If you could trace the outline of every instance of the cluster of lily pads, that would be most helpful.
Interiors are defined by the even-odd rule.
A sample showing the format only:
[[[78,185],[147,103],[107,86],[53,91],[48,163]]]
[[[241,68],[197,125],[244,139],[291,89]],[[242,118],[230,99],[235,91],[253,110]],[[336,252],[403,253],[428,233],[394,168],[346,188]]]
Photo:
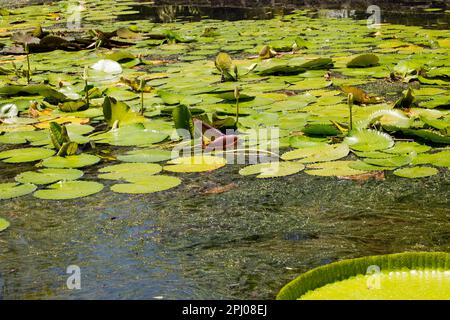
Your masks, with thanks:
[[[171,150],[182,140],[174,129],[186,129],[194,139],[194,124],[217,130],[223,148],[233,150],[236,140],[243,139],[252,130],[266,128],[279,130],[279,142],[282,152],[275,161],[244,166],[239,172],[242,176],[269,178],[291,175],[303,171],[307,174],[320,176],[365,177],[388,170],[401,177],[416,178],[437,175],[440,168],[450,168],[450,120],[448,108],[450,104],[450,41],[447,31],[384,24],[380,30],[368,29],[364,20],[310,18],[308,10],[299,10],[292,14],[266,21],[243,21],[235,22],[207,20],[185,24],[176,23],[156,24],[149,21],[109,21],[114,15],[127,13],[126,4],[98,21],[96,13],[105,6],[89,7],[79,30],[68,30],[62,3],[3,11],[0,26],[4,43],[0,62],[0,160],[10,164],[35,163],[37,169],[20,173],[14,181],[0,184],[0,199],[7,199],[31,193],[41,199],[70,199],[96,194],[104,188],[101,179],[116,181],[111,187],[112,192],[137,194],[162,191],[181,185],[181,179],[168,173],[207,172],[226,166],[227,161],[211,147],[218,142],[202,136],[202,154],[177,158]],[[83,168],[119,160],[99,169],[96,181],[83,180]],[[246,140],[245,148],[263,152],[265,146]],[[226,129],[235,129],[237,134],[227,141]]]

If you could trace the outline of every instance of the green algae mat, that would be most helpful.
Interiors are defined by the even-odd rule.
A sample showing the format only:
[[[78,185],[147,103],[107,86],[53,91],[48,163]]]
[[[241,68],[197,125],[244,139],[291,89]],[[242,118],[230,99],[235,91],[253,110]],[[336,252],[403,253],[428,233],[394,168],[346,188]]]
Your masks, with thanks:
[[[276,299],[325,300],[423,300],[446,300],[450,298],[450,253],[433,253],[413,252],[406,253],[367,257],[355,259],[345,260],[316,268],[302,275],[287,285],[279,293]]]

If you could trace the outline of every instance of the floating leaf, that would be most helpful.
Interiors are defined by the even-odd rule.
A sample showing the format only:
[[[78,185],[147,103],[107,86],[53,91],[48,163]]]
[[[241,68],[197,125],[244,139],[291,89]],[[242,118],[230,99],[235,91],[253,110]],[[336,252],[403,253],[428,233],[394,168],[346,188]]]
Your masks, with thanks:
[[[90,166],[95,164],[99,162],[101,159],[93,155],[85,154],[81,154],[79,155],[75,155],[63,157],[56,156],[49,158],[45,159],[42,164],[46,167],[53,168],[80,168]]]
[[[353,300],[373,299],[377,300],[392,299],[398,300],[409,299],[415,300],[432,299],[445,299],[450,293],[447,285],[448,279],[446,275],[448,269],[449,253],[429,252],[409,252],[405,253],[365,257],[340,261],[316,268],[303,274],[282,288],[277,296],[278,300],[313,299],[328,300],[326,299]],[[369,287],[373,282],[373,276],[376,271],[373,266],[377,266],[381,272],[377,275],[380,281],[381,287]]]
[[[14,149],[0,152],[0,158],[3,162],[10,163],[16,163],[31,162],[40,160],[48,158],[56,153],[52,150],[44,148],[24,148],[22,149]]]
[[[163,191],[174,188],[181,184],[181,180],[176,177],[167,176],[163,175],[153,175],[155,176],[142,177],[138,179],[129,179],[129,181],[133,183],[117,184],[113,185],[111,188],[112,191],[117,193],[136,194],[144,194],[158,192]]]
[[[387,134],[373,130],[359,130],[351,133],[351,135],[345,138],[345,142],[349,145],[351,149],[361,151],[372,151],[388,149],[394,145],[392,137]]]
[[[63,200],[79,198],[88,196],[99,192],[103,189],[103,185],[99,183],[91,181],[61,181],[51,185],[46,189],[39,190],[34,193],[34,197],[41,199],[56,200]]]
[[[418,167],[411,167],[398,169],[394,171],[394,174],[401,177],[408,178],[420,178],[432,176],[437,174],[438,172],[439,171],[435,168],[429,167],[420,167],[416,166]]]
[[[65,180],[75,180],[83,176],[83,172],[79,170],[73,169],[41,169],[37,171],[30,171],[24,172],[15,177],[15,180],[21,183],[30,183],[40,185],[50,184],[58,181]]]
[[[160,165],[151,163],[126,163],[122,164],[114,165],[102,168],[98,171],[105,174],[98,174],[98,178],[104,179],[115,180],[127,180],[135,178],[144,177],[149,175],[153,175],[162,171],[162,167]]]
[[[257,174],[257,178],[269,178],[286,176],[298,173],[306,167],[302,163],[289,162],[272,162],[270,163],[266,163],[256,164],[245,167],[239,171],[239,174],[244,176]]]
[[[293,150],[283,154],[281,157],[284,160],[294,160],[298,159],[299,162],[305,163],[314,162],[331,161],[340,159],[348,155],[349,151],[348,145],[344,143],[340,144],[328,145],[329,144]]]
[[[399,156],[395,156],[388,158],[377,158],[373,159],[369,158],[365,158],[363,161],[370,164],[382,167],[399,167],[410,164],[413,159],[412,157],[403,155],[397,155]]]
[[[420,144],[416,142],[397,142],[392,148],[384,150],[383,152],[389,153],[400,154],[408,154],[412,152],[419,153],[423,153],[428,151],[432,148],[426,145]]]
[[[117,159],[124,162],[145,163],[160,162],[172,159],[173,158],[172,151],[167,150],[155,149],[139,149],[127,152],[125,155],[121,155],[117,156]]]
[[[120,126],[131,124],[144,122],[145,118],[138,114],[132,111],[132,110],[126,103],[118,101],[111,97],[106,96],[103,103],[103,113],[106,121],[111,128],[117,121]]]
[[[196,155],[198,156],[187,157],[183,157],[169,161],[167,166],[164,167],[164,170],[174,172],[199,172],[212,171],[220,168],[226,165],[227,161],[223,158],[214,156],[202,155]]]
[[[0,183],[0,199],[9,199],[22,196],[31,193],[36,190],[36,186],[32,184],[21,184],[13,182],[14,183]]]
[[[90,135],[91,139],[97,143],[108,144],[116,146],[145,146],[150,145],[164,141],[168,136],[167,134],[156,131],[150,129],[146,129],[144,125],[140,124],[130,125],[120,127],[116,129],[114,128],[109,131],[105,133]]]
[[[347,67],[350,68],[362,68],[376,66],[379,64],[379,57],[374,54],[363,54],[354,58],[349,62],[347,63]]]
[[[350,176],[357,175],[365,173],[364,171],[356,170],[349,166],[356,161],[334,161],[330,162],[326,162],[308,165],[307,170],[304,172],[311,175],[322,176]]]
[[[1,232],[7,229],[10,225],[9,221],[6,220],[2,218],[0,218],[0,232]]]

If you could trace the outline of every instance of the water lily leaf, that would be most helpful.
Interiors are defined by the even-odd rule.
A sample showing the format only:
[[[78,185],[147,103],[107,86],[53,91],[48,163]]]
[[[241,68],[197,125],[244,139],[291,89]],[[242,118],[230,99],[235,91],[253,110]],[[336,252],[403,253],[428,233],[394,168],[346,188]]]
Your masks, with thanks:
[[[111,128],[117,121],[121,127],[128,124],[141,123],[146,119],[142,116],[134,112],[126,103],[118,101],[111,97],[106,96],[103,103],[103,113],[106,121]]]
[[[293,150],[283,154],[280,159],[287,160],[297,160],[302,163],[319,162],[331,161],[340,159],[347,156],[349,152],[349,148],[347,144],[341,143],[342,144],[327,145],[329,144],[305,148]]]
[[[438,174],[438,170],[436,168],[428,167],[421,167],[415,166],[417,167],[411,167],[398,169],[393,172],[395,175],[406,178],[420,178],[432,176]]]
[[[351,93],[353,96],[353,102],[357,104],[367,104],[378,103],[380,102],[380,98],[374,97],[368,94],[368,93],[361,89],[356,87],[351,86],[347,86],[343,85],[345,86],[341,86],[341,89],[344,93],[349,94]]]
[[[201,97],[195,96],[187,96],[175,93],[170,92],[165,90],[159,90],[155,93],[162,99],[165,104],[170,105],[174,105],[181,104],[186,105],[188,106],[197,104],[202,102],[203,101]]]
[[[30,171],[24,172],[16,176],[15,180],[21,183],[30,183],[40,185],[50,184],[58,181],[65,180],[74,180],[78,179],[83,176],[84,173],[82,171],[74,169],[41,169],[37,171]]]
[[[0,218],[0,232],[1,232],[7,229],[10,225],[9,221],[5,220],[7,219]]]
[[[24,144],[28,142],[43,140],[48,138],[48,133],[44,130],[41,130],[37,131],[24,131],[10,132],[6,134],[2,135],[0,135],[0,143],[9,144]]]
[[[243,168],[239,171],[239,174],[244,176],[257,174],[256,178],[270,178],[286,176],[290,175],[295,174],[303,170],[305,167],[302,163],[288,162],[272,162],[270,163],[264,163],[251,165]]]
[[[212,171],[220,168],[226,165],[226,159],[220,157],[204,155],[196,155],[198,156],[187,157],[183,157],[169,161],[167,166],[164,167],[164,170],[172,172],[199,172]]]
[[[133,150],[126,153],[127,154],[117,156],[117,159],[124,162],[141,163],[147,163],[160,162],[172,159],[174,156],[171,151],[167,150],[155,149],[136,149],[138,150]]]
[[[351,135],[345,138],[345,142],[349,145],[351,149],[359,151],[372,151],[388,149],[394,145],[392,137],[387,134],[378,131],[372,130],[359,130],[351,133]]]
[[[115,180],[127,180],[135,178],[143,177],[161,172],[162,170],[162,166],[152,163],[126,163],[122,164],[114,165],[102,168],[98,171],[105,174],[98,174],[98,178],[104,179]]]
[[[413,91],[410,86],[407,91],[405,91],[403,96],[395,103],[394,108],[402,108],[404,109],[409,108],[412,106],[416,99],[413,93]]]
[[[354,58],[349,62],[347,63],[347,67],[350,68],[363,68],[375,66],[379,65],[379,57],[374,54],[363,54]]]
[[[363,161],[370,164],[382,167],[399,167],[410,164],[412,162],[413,158],[414,157],[403,155],[399,155],[397,156],[386,158],[364,158]]]
[[[329,299],[348,300],[363,300],[367,299],[380,300],[392,299],[397,300],[409,299],[413,300],[434,299],[443,299],[450,294],[446,285],[448,281],[447,271],[450,253],[441,252],[408,252],[404,253],[365,257],[340,261],[316,268],[300,276],[281,289],[277,296],[277,300],[316,299],[325,300]],[[368,272],[372,266],[377,266],[381,272],[379,273],[380,287],[371,287],[373,276],[376,271]],[[414,288],[421,288],[420,291]],[[448,290],[443,290],[444,286]]]
[[[449,144],[450,144],[450,136],[441,134],[440,132],[434,130],[424,129],[402,129],[403,134],[404,134],[408,136],[415,136],[425,140],[431,141],[436,143]]]
[[[417,143],[418,142],[397,142],[392,148],[384,150],[383,152],[387,153],[396,154],[408,154],[413,152],[418,153],[423,153],[428,151],[431,150],[431,147]]]
[[[141,124],[137,124],[135,125],[129,125],[120,127],[116,129],[112,129],[109,131],[104,133],[91,135],[91,139],[97,143],[108,144],[116,146],[146,146],[161,142],[165,140],[169,136],[165,133],[163,133],[149,129],[147,129]]]
[[[63,94],[50,87],[46,85],[38,84],[40,85],[29,85],[25,86],[17,85],[7,85],[0,88],[0,96],[4,96],[9,97],[9,96],[30,95],[38,95],[49,99],[52,101],[58,101],[56,102],[67,100],[67,97]]]
[[[90,166],[95,164],[99,162],[100,158],[93,155],[85,154],[81,154],[79,155],[74,155],[63,157],[56,156],[46,159],[42,162],[43,166],[50,168],[80,168]]]
[[[44,189],[36,191],[33,195],[37,198],[41,199],[54,200],[63,200],[79,198],[88,196],[99,192],[105,187],[101,184],[96,182],[90,181],[61,181],[54,184],[48,186],[48,189]]]
[[[168,190],[176,187],[181,184],[181,180],[176,177],[167,176],[163,175],[151,175],[153,176],[142,177],[139,179],[131,179],[133,183],[117,184],[113,185],[111,188],[112,191],[117,193],[136,194],[145,194],[158,192]]]
[[[0,152],[0,158],[3,162],[10,163],[14,163],[31,162],[40,160],[48,158],[56,153],[52,150],[44,148],[24,148],[22,149],[14,149]]]
[[[58,106],[61,111],[66,112],[70,112],[83,111],[87,109],[88,107],[88,105],[83,101],[67,101],[69,102],[60,103]]]
[[[386,167],[375,165],[370,164],[363,161],[354,161],[353,163],[349,164],[349,167],[356,170],[365,171],[383,171],[387,170],[389,171],[394,170],[398,167]]]
[[[322,176],[352,176],[366,173],[364,171],[356,170],[349,166],[356,161],[333,161],[331,162],[326,162],[308,165],[307,170],[304,172],[311,175]]]
[[[436,152],[438,153],[429,154],[425,153],[419,154],[413,159],[412,164],[416,165],[425,164],[431,164],[435,166],[442,167],[450,167],[450,150],[444,150],[446,151]]]
[[[175,124],[175,128],[176,128],[179,135],[185,138],[188,132],[192,140],[194,137],[195,131],[194,124],[191,113],[188,107],[184,105],[180,105],[176,107],[175,107],[172,112],[172,116]]]
[[[22,196],[31,193],[37,189],[36,185],[30,184],[21,184],[13,182],[14,183],[1,183],[0,186],[0,199],[11,199],[13,198]]]

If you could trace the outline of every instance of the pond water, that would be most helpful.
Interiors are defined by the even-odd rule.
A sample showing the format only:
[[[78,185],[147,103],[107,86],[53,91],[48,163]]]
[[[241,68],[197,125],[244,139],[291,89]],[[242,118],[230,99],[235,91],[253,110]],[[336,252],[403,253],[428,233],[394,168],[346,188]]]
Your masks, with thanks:
[[[0,200],[1,216],[11,221],[11,227],[0,234],[0,298],[7,299],[245,299],[272,299],[283,285],[306,270],[341,259],[407,251],[450,251],[450,172],[443,168],[438,175],[422,179],[403,179],[386,172],[386,180],[353,181],[299,174],[279,179],[242,178],[237,171],[242,167],[231,165],[215,172],[180,175],[184,183],[176,189],[148,195],[123,195],[111,192],[108,187],[101,193],[81,199],[62,201],[39,200],[30,195],[8,200]],[[230,20],[269,18],[282,12],[275,10],[209,9],[201,8],[191,11],[184,7],[176,9],[173,16],[186,23],[207,17]],[[427,20],[420,16],[396,16],[396,22],[439,29],[448,27],[448,15],[427,13]],[[119,20],[124,21],[153,18],[155,22],[163,21],[162,15],[149,5],[132,4],[129,16],[120,16]],[[17,173],[33,168],[33,165],[16,165],[0,162],[0,183],[12,180]],[[66,286],[66,267],[77,264],[81,269],[81,290],[68,290]],[[93,180],[102,164],[88,168],[84,178]],[[224,186],[226,193],[207,192]],[[312,12],[312,16],[323,13]]]

